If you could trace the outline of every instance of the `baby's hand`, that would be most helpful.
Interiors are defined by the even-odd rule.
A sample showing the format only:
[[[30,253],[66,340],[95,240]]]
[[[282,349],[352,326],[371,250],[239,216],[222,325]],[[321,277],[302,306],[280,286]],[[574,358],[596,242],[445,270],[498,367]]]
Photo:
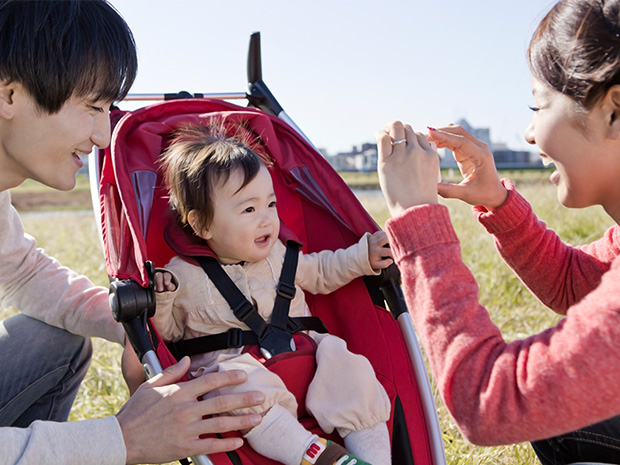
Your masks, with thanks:
[[[388,242],[387,234],[383,231],[377,231],[369,237],[368,243],[369,245],[369,262],[372,268],[375,270],[386,268],[393,263],[393,255]]]
[[[155,280],[154,287],[155,291],[160,293],[163,292],[168,292],[176,290],[176,285],[172,281],[172,275],[168,272],[156,271],[155,276]]]

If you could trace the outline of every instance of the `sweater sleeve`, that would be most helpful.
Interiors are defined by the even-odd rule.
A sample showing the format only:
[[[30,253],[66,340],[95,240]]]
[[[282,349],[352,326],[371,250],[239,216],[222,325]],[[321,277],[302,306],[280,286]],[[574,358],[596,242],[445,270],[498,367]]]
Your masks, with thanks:
[[[62,423],[36,421],[29,428],[20,428],[4,427],[0,428],[0,449],[2,453],[2,463],[9,465],[24,465],[38,463],[52,465],[122,465],[126,463],[126,451],[121,429],[114,416],[101,419]]]
[[[12,305],[24,313],[52,325],[86,337],[97,336],[122,344],[124,340],[124,332],[122,326],[114,321],[108,302],[108,289],[95,286],[86,277],[78,275],[60,264],[37,247],[36,241],[24,231],[20,218],[10,203],[10,191],[2,191],[0,195],[0,300],[3,306]]]
[[[490,213],[482,207],[474,207],[474,213],[483,226],[493,235],[497,249],[506,262],[521,280],[544,304],[558,313],[565,314],[569,307],[579,301],[599,285],[602,277],[609,269],[613,261],[620,253],[620,230],[617,225],[609,229],[601,239],[585,246],[575,247],[564,243],[554,231],[550,229],[534,215],[530,205],[514,188],[509,180],[501,180],[509,193],[508,200],[498,209]]]
[[[546,438],[578,429],[620,413],[620,398],[616,393],[620,381],[620,358],[615,356],[620,350],[620,265],[616,261],[603,277],[599,286],[569,309],[567,317],[555,327],[523,340],[507,343],[478,300],[478,286],[461,258],[460,246],[449,219],[447,207],[439,205],[424,205],[408,209],[400,216],[387,220],[386,229],[401,274],[406,302],[427,356],[441,395],[448,409],[466,438],[475,444],[486,445],[509,444]]]
[[[366,232],[357,243],[345,249],[339,249],[335,251],[328,250],[307,254],[300,254],[299,262],[296,277],[296,283],[303,289],[314,294],[328,294],[347,284],[356,278],[366,275],[375,275],[380,273],[372,269],[369,260],[369,250],[368,241],[370,234]]]

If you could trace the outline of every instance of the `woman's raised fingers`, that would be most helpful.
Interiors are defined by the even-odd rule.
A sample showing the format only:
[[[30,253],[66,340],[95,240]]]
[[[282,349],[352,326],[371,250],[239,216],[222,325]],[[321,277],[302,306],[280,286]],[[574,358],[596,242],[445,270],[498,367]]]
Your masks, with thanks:
[[[474,138],[466,132],[456,131],[447,131],[438,129],[430,131],[429,138],[431,141],[436,143],[438,147],[450,149],[454,154],[456,161],[461,162],[468,160],[476,164],[491,157],[492,161],[492,155],[487,145]]]
[[[464,137],[468,140],[473,144],[482,148],[486,148],[488,145],[475,137],[460,125],[455,125],[451,124],[449,125],[438,129],[434,129],[430,132],[431,136],[434,131],[440,131]]]

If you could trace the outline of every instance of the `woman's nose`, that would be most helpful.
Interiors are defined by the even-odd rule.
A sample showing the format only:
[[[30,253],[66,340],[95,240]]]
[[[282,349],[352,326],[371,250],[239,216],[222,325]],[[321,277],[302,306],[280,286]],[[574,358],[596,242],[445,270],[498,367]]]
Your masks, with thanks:
[[[534,145],[536,142],[535,143],[534,130],[534,123],[533,119],[531,120],[529,124],[525,131],[525,140],[530,144]]]

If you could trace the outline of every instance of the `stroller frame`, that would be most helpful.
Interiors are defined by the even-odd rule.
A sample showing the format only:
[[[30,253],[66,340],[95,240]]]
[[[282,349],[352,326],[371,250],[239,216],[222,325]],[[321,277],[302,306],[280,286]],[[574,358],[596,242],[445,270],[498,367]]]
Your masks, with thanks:
[[[421,350],[400,287],[400,277],[396,265],[382,271],[380,287],[385,301],[392,315],[397,321],[405,342],[422,406],[429,443],[432,465],[446,465],[441,431],[430,384]],[[110,303],[115,319],[123,324],[132,345],[142,363],[149,378],[164,371],[147,330],[147,319],[153,315],[155,305],[153,289],[144,287],[132,280],[122,280],[112,279],[110,286]],[[208,93],[191,95],[187,91],[174,94],[131,94],[127,96],[126,101],[157,101],[187,98],[205,98],[221,100],[248,100],[248,106],[257,108],[269,114],[276,116],[294,129],[313,147],[313,145],[279,104],[262,79],[260,32],[251,34],[247,65],[248,77],[248,92],[232,93]],[[101,238],[101,215],[99,206],[99,186],[103,153],[96,149],[94,163],[89,164],[92,198]],[[201,455],[192,457],[193,462],[203,465],[213,465],[209,457]],[[152,284],[154,271],[152,264],[147,263],[147,271]]]

